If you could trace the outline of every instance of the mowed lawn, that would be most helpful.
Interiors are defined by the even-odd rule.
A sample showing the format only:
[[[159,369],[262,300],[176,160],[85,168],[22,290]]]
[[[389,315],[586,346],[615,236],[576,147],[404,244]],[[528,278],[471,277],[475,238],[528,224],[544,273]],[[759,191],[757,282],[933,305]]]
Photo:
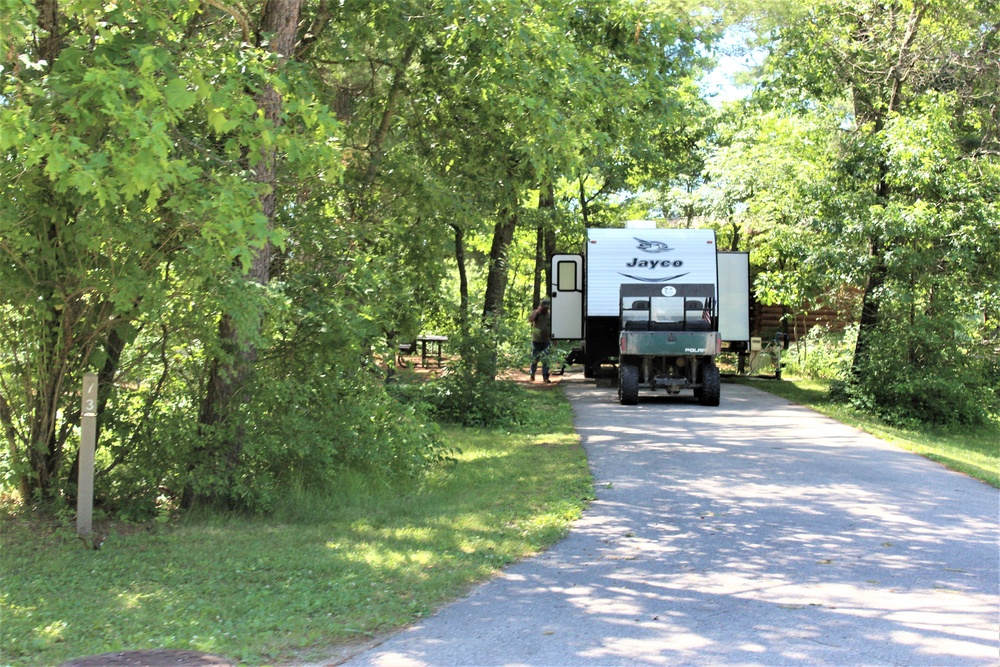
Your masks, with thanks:
[[[160,648],[207,651],[249,664],[276,664],[327,657],[336,645],[373,636],[414,621],[494,574],[499,568],[541,550],[561,538],[592,496],[592,485],[583,450],[572,427],[571,410],[561,391],[533,390],[533,413],[525,426],[504,430],[445,429],[446,440],[458,450],[455,463],[436,471],[418,487],[372,489],[348,475],[340,492],[316,498],[299,493],[275,514],[265,517],[201,515],[160,526],[112,525],[101,549],[89,550],[75,537],[72,523],[59,524],[14,513],[4,517],[0,537],[0,665],[54,665],[70,658],[115,651]]]

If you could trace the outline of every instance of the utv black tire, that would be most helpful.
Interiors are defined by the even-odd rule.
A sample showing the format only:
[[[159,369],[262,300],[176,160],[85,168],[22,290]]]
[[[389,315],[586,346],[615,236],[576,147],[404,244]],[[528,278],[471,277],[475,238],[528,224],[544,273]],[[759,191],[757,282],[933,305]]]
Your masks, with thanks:
[[[639,390],[639,370],[637,366],[629,364],[620,364],[619,369],[619,397],[622,405],[636,405],[638,402]]]
[[[709,361],[701,367],[701,388],[697,395],[700,405],[705,406],[719,406],[721,395],[721,378],[719,368],[711,361]]]

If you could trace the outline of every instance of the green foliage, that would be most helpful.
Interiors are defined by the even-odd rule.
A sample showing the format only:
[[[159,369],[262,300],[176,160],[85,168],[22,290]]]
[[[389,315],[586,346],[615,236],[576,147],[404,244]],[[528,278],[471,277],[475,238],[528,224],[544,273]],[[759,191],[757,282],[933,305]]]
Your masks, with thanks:
[[[886,255],[859,263],[859,271],[873,271],[880,260],[885,280],[874,295],[880,305],[879,322],[866,334],[867,350],[855,360],[855,369],[847,389],[853,401],[866,410],[898,420],[915,419],[935,423],[980,424],[997,410],[996,350],[985,344],[995,323],[1000,282],[1000,241],[995,202],[1000,189],[1000,172],[995,161],[964,158],[959,131],[962,123],[955,95],[930,93],[916,99],[907,115],[893,118],[877,139],[890,168],[888,180],[893,196],[886,201],[872,202],[865,211],[850,211],[845,217],[868,234],[888,240]]]
[[[498,358],[498,351],[504,347],[500,342],[503,336],[501,327],[475,329],[452,336],[449,342],[458,352],[458,358],[452,361],[441,376],[423,383],[407,386],[395,385],[393,390],[406,399],[426,406],[435,418],[444,422],[466,426],[496,428],[524,425],[530,414],[530,394],[512,382],[497,378],[498,370],[512,365]]]
[[[166,2],[153,7],[75,3],[60,7],[59,49],[36,61],[40,35],[47,32],[34,15],[17,13],[22,38],[4,44],[11,56],[0,71],[3,101],[0,107],[0,192],[7,203],[0,211],[0,281],[5,286],[0,312],[0,419],[10,455],[4,469],[25,498],[56,498],[72,492],[73,428],[78,418],[75,395],[83,370],[102,371],[102,407],[116,391],[115,383],[163,387],[167,379],[119,368],[123,354],[138,360],[156,352],[156,345],[128,352],[132,345],[179,335],[210,341],[204,319],[194,329],[160,329],[160,322],[179,322],[196,311],[215,314],[227,297],[244,306],[257,301],[233,285],[234,263],[245,268],[257,247],[283,241],[282,232],[268,228],[252,171],[262,148],[273,145],[335,176],[334,143],[302,139],[304,135],[333,133],[334,125],[320,104],[279,82],[266,49],[224,47],[226,37],[207,30],[194,39],[187,33],[202,8],[189,2]],[[282,88],[288,102],[287,122],[277,132],[256,113],[255,92],[268,83]],[[124,454],[150,432],[134,421],[108,443],[110,468],[121,469]],[[134,409],[127,399],[102,418],[113,437],[122,414]],[[145,415],[161,407],[144,403],[135,414]],[[258,314],[252,307],[239,310],[250,321]],[[162,360],[159,364],[165,374],[174,367]],[[163,462],[157,455],[147,465]]]
[[[996,204],[1000,191],[996,119],[983,91],[997,86],[996,58],[1000,50],[994,12],[980,3],[948,0],[898,3],[888,11],[865,0],[835,0],[794,8],[775,2],[760,6],[760,45],[769,50],[752,99],[721,111],[707,159],[701,207],[719,230],[721,243],[750,250],[757,272],[753,289],[760,302],[787,306],[795,315],[832,300],[837,293],[856,293],[861,303],[857,342],[843,348],[812,337],[790,355],[793,369],[817,377],[841,377],[840,393],[868,412],[901,421],[914,419],[937,423],[980,423],[996,410],[996,348],[987,343],[996,327],[1000,289],[1000,226]],[[840,376],[845,353],[852,372]]]
[[[346,470],[361,471],[375,481],[386,484],[420,477],[450,457],[432,420],[415,405],[402,405],[387,393],[382,370],[360,362],[370,356],[356,342],[379,331],[364,314],[347,311],[337,290],[311,300],[304,297],[315,292],[276,282],[257,293],[264,297],[259,309],[266,314],[258,344],[270,353],[259,361],[258,372],[246,388],[248,397],[229,421],[209,427],[199,422],[198,414],[207,368],[208,350],[191,357],[191,347],[179,345],[160,357],[169,360],[170,368],[156,366],[152,357],[143,368],[147,374],[162,373],[175,379],[158,388],[159,396],[150,395],[153,388],[119,389],[113,405],[155,406],[148,414],[124,413],[118,406],[111,409],[123,429],[143,428],[142,436],[130,450],[122,450],[123,462],[115,474],[122,494],[127,490],[134,496],[119,498],[132,506],[141,502],[144,489],[161,488],[177,499],[185,488],[228,507],[270,512],[287,487],[316,492],[333,487]],[[235,458],[221,459],[213,455],[215,443],[227,442],[238,427],[245,443]],[[125,432],[107,433],[112,451],[125,440]],[[108,493],[109,502],[118,496]]]
[[[747,106],[741,113],[734,110],[722,111],[717,128],[716,144],[706,160],[706,182],[697,190],[701,210],[713,216],[720,240],[720,247],[749,250],[755,268],[754,293],[759,303],[785,305],[794,313],[806,312],[836,286],[841,276],[831,266],[831,257],[837,246],[827,244],[823,206],[830,193],[829,175],[834,163],[833,148],[839,120],[831,113],[819,112],[804,116],[788,109],[759,111]]]
[[[804,378],[828,380],[841,380],[848,375],[852,363],[857,334],[857,326],[853,325],[842,331],[831,331],[828,327],[816,326],[810,329],[808,333],[791,344],[786,353],[782,355],[782,362],[790,374]]]
[[[465,372],[467,366],[460,364],[439,380],[430,383],[423,387],[420,396],[431,408],[432,414],[441,421],[468,426],[496,428],[517,426],[523,423],[527,405],[530,399],[525,390],[509,381],[495,379],[491,380],[479,379]]]
[[[349,372],[330,366],[310,374],[302,373],[278,381],[267,375],[267,386],[254,386],[254,400],[246,404],[247,413],[238,421],[254,433],[242,451],[236,470],[228,469],[212,456],[201,462],[194,455],[188,459],[194,463],[187,477],[197,494],[224,501],[226,506],[258,512],[273,510],[288,487],[316,493],[333,489],[347,470],[361,472],[372,482],[391,484],[425,475],[433,466],[451,460],[451,453],[443,446],[438,429],[423,415],[420,404],[402,405],[387,393],[382,379],[367,371]],[[217,435],[202,429],[202,439]]]
[[[895,423],[904,424],[914,421],[946,425],[980,425],[988,422],[992,415],[1000,414],[1000,376],[996,371],[997,352],[978,338],[978,327],[968,320],[921,316],[888,318],[879,328],[876,345],[839,391],[857,408]]]

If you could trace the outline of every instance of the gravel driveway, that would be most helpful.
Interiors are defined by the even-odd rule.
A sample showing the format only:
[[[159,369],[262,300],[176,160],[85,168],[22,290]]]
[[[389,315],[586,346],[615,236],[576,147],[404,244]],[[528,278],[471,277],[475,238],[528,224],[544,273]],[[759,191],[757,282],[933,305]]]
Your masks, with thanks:
[[[595,481],[597,497],[566,539],[544,554],[514,566],[430,618],[345,663],[352,666],[497,665],[998,665],[1000,604],[998,490],[749,386],[724,385],[720,408],[702,408],[689,399],[643,398],[636,408],[617,405],[614,389],[602,389],[569,375],[562,384],[572,402]]]

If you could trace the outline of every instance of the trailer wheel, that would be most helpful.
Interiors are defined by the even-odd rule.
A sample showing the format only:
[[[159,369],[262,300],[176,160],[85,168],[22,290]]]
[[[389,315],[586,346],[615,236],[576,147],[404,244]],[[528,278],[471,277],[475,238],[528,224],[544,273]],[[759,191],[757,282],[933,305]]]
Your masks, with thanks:
[[[619,369],[619,397],[622,405],[636,405],[638,402],[639,386],[639,370],[637,366],[629,364],[620,364]]]
[[[721,378],[719,368],[711,361],[702,365],[701,376],[701,390],[696,394],[698,398],[700,405],[707,406],[719,406],[721,395]]]

